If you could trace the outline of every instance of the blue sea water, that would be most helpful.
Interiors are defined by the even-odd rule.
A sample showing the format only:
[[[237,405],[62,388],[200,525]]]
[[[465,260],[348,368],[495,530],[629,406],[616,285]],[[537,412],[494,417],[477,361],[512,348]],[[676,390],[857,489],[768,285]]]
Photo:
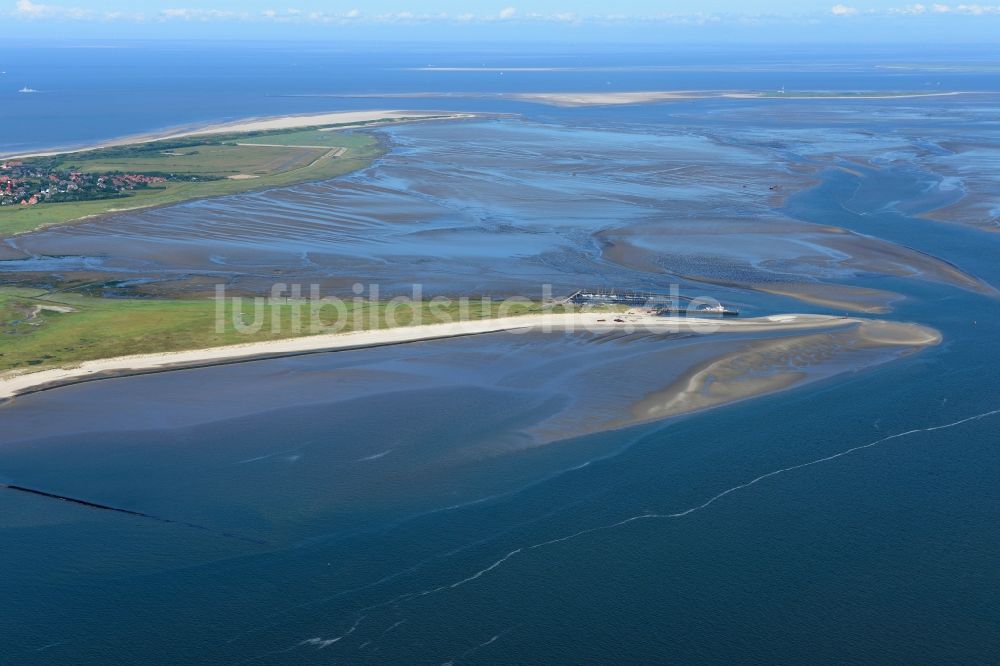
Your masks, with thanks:
[[[1000,500],[998,302],[991,297],[932,282],[871,276],[866,283],[904,294],[889,317],[934,326],[945,343],[894,363],[690,417],[520,449],[515,433],[556,405],[559,393],[476,384],[434,358],[515,358],[500,342],[473,341],[460,350],[423,345],[418,352],[329,354],[99,382],[42,393],[0,405],[0,478],[188,522],[168,524],[0,491],[1,664],[338,663],[995,663],[1000,653]],[[60,50],[0,50],[7,74],[45,93],[3,96],[2,150],[80,143],[167,126],[252,115],[373,106],[371,100],[279,96],[328,92],[593,89],[611,73],[429,73],[415,77],[403,66],[478,63],[668,65],[670,54],[357,53],[217,47],[208,51],[142,47],[143,63],[112,49],[72,51],[94,67],[60,68]],[[782,210],[791,217],[892,240],[953,263],[994,285],[1000,285],[995,234],[919,218],[922,173],[888,168],[874,186],[843,170],[824,171],[815,185],[789,197]],[[891,74],[871,70],[870,62],[922,58],[912,53],[802,60],[759,53],[755,64],[723,54],[686,55],[693,71],[614,71],[614,81],[625,89],[756,87],[916,89],[926,86],[995,89],[995,74]],[[628,124],[658,121],[654,108],[562,110],[506,102],[498,106],[544,121]],[[406,107],[499,109],[491,100],[407,100]],[[382,386],[344,401],[329,379],[353,372],[352,386]],[[670,122],[680,126],[705,111],[724,116],[726,111],[695,105],[672,110]],[[419,367],[436,377],[432,389],[412,382]],[[821,127],[806,111],[794,118]],[[859,125],[880,127],[875,113]]]
[[[58,146],[72,146],[165,128],[257,116],[374,107],[371,99],[330,95],[441,93],[477,93],[678,90],[815,90],[996,91],[996,77],[991,68],[998,54],[981,45],[971,48],[790,48],[780,51],[757,47],[697,47],[657,48],[622,45],[591,51],[554,47],[527,49],[486,45],[474,52],[424,46],[405,48],[380,45],[147,42],[82,42],[57,45],[11,39],[0,46],[0,106],[4,130],[0,136],[0,154]],[[515,110],[539,108],[487,99],[410,98],[379,103],[413,109]],[[30,94],[17,92],[25,86],[40,92]]]

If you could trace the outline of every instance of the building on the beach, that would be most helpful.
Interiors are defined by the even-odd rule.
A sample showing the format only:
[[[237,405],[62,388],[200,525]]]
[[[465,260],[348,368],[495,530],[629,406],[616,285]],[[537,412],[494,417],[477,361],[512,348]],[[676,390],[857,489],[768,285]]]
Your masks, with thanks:
[[[581,289],[565,299],[569,302],[580,305],[618,305],[651,309],[662,315],[707,315],[738,316],[739,309],[716,302],[683,296],[678,293],[667,294],[629,290],[599,289]]]

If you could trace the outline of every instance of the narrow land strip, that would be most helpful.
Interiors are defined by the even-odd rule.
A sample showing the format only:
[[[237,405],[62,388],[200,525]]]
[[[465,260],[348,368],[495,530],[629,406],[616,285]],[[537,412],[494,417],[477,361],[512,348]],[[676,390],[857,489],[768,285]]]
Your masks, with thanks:
[[[74,367],[49,369],[36,372],[9,373],[0,379],[0,398],[8,398],[42,386],[69,384],[100,376],[216,364],[234,360],[369,347],[514,330],[604,332],[617,330],[657,333],[689,333],[790,331],[836,327],[862,323],[869,320],[833,316],[789,314],[738,320],[657,316],[649,314],[610,315],[606,313],[548,313],[448,323],[438,323],[342,333],[323,334],[297,338],[230,345],[205,349],[145,354],[86,361]],[[940,338],[932,330],[905,324],[882,322],[886,326],[894,327],[881,343],[895,345],[934,345]]]

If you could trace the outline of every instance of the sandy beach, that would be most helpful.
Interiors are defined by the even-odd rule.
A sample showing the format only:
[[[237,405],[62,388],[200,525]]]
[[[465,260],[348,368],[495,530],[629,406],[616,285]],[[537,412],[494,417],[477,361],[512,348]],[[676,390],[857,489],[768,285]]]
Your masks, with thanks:
[[[565,107],[604,106],[647,104],[670,101],[712,98],[777,100],[852,100],[897,99],[951,96],[966,94],[962,92],[951,91],[947,92],[866,94],[807,94],[799,92],[790,92],[786,94],[767,94],[757,91],[637,91],[631,92],[534,93],[519,94],[511,96],[525,101]]]
[[[645,104],[665,101],[698,99],[708,97],[720,96],[720,93],[705,91],[649,91],[645,92],[611,92],[551,93],[527,93],[510,96],[524,101],[567,107],[609,105],[624,105]]]
[[[49,369],[35,372],[12,372],[0,378],[0,399],[8,398],[46,386],[70,384],[96,377],[216,364],[254,358],[369,347],[513,330],[605,332],[609,331],[661,333],[694,333],[792,331],[845,326],[860,323],[869,325],[868,320],[822,315],[787,314],[745,319],[729,319],[657,316],[652,314],[574,313],[549,313],[450,323],[439,323],[344,333],[322,334],[303,337],[192,350],[107,358],[84,362],[74,367]],[[893,330],[884,345],[929,345],[938,342],[935,332],[912,325],[880,322]]]
[[[0,154],[2,159],[21,159],[74,153],[120,146],[164,140],[223,133],[243,133],[304,128],[317,126],[365,123],[386,119],[391,121],[416,120],[432,117],[436,119],[472,118],[476,114],[462,113],[436,113],[423,111],[411,112],[396,110],[370,110],[366,111],[338,112],[241,119],[237,121],[189,128],[164,130],[160,132],[123,137],[101,143],[79,147],[19,154]]]
[[[713,98],[740,100],[750,99],[771,100],[876,100],[958,96],[985,93],[965,91],[858,93],[854,94],[834,91],[791,91],[781,94],[770,91],[748,90],[651,90],[647,91],[619,91],[613,92],[597,91],[513,93],[433,92],[366,94],[362,95],[331,95],[332,97],[397,99],[416,98],[457,98],[510,99],[561,107],[614,106],[636,105],[675,101]],[[436,71],[450,71],[443,68],[436,68]]]
[[[211,125],[201,129],[167,136],[161,138],[174,138],[222,133],[239,133],[293,129],[323,125],[334,125],[369,122],[385,119],[389,120],[412,119],[418,120],[429,117],[440,119],[474,118],[474,114],[460,113],[411,112],[395,110],[375,110],[371,111],[326,113],[247,119],[229,123]]]

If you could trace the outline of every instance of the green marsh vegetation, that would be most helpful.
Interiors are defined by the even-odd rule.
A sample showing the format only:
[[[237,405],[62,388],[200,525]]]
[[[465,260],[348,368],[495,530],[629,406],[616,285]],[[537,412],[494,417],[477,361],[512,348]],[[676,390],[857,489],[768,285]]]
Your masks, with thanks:
[[[24,206],[0,206],[0,237],[32,231],[42,227],[125,210],[167,205],[185,201],[331,178],[367,167],[385,151],[378,137],[369,133],[346,131],[361,125],[329,126],[330,132],[317,127],[300,129],[233,134],[217,134],[148,142],[26,159],[25,165],[59,173],[71,172],[116,174],[125,173],[167,177],[166,181],[146,188],[133,190],[114,197]]]
[[[302,300],[297,308],[284,299],[224,299],[222,311],[214,298],[155,299],[151,298],[105,298],[77,292],[0,286],[0,371],[32,370],[71,365],[88,360],[128,355],[207,348],[216,346],[283,339],[317,334],[468,320],[567,310],[563,306],[545,307],[539,302],[480,299],[427,301],[414,305],[386,301],[344,300],[341,311],[325,305],[316,311],[321,330],[310,327],[310,302]]]

